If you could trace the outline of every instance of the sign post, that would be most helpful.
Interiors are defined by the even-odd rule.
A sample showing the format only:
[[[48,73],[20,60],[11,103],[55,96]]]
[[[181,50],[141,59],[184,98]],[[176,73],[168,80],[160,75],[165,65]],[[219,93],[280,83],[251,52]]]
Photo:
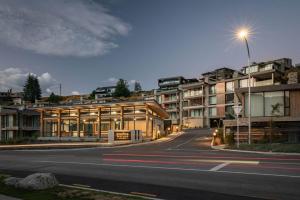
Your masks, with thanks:
[[[242,109],[242,106],[238,105],[234,106],[233,107],[234,111],[236,115],[237,123],[237,148],[239,148],[239,115]]]

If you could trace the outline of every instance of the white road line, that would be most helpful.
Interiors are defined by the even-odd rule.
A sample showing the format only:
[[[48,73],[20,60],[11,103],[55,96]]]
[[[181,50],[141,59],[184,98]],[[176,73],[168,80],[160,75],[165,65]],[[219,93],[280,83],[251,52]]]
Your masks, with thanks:
[[[172,147],[168,149],[178,149],[177,148],[182,146],[190,142],[196,138],[200,136],[196,135],[195,136],[188,140],[178,145],[177,145],[173,148]]]
[[[87,163],[73,162],[69,162],[49,161],[33,161],[31,162],[46,163],[66,164],[89,165],[101,166],[120,167],[136,168],[155,169],[170,170],[189,171],[203,172],[220,173],[238,174],[249,175],[268,176],[281,177],[296,178],[300,178],[300,176],[294,175],[275,174],[259,173],[246,172],[232,171],[213,171],[201,169],[191,168],[170,167],[151,166],[141,165],[132,165],[116,164],[96,163]]]
[[[209,171],[217,171],[222,168],[230,164],[229,162],[225,162],[225,163],[220,164],[210,169]]]

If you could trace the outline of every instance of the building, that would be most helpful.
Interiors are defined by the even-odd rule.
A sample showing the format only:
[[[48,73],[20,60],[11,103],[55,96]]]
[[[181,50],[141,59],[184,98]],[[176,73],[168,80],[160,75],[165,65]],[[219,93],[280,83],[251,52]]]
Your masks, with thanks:
[[[254,142],[261,140],[275,141],[280,142],[300,142],[300,108],[299,104],[300,92],[300,83],[295,83],[293,84],[286,84],[267,86],[253,87],[251,95],[251,140]],[[240,142],[248,142],[248,88],[241,88],[236,90],[243,108],[239,121],[240,131]],[[228,134],[233,133],[236,139],[237,122],[236,119],[228,119],[223,121],[225,133]]]
[[[21,92],[12,92],[12,90],[11,89],[6,92],[0,92],[0,105],[21,105],[23,100],[23,93]]]
[[[24,107],[8,106],[0,106],[0,140],[3,141],[27,137],[33,137],[38,135],[39,129],[39,113],[35,111],[27,109],[22,108]]]
[[[116,86],[108,86],[104,87],[98,87],[95,91],[95,100],[102,100],[103,98],[112,97],[114,92],[115,92]]]
[[[232,107],[241,103],[235,91],[242,88],[248,88],[248,73],[251,72],[251,86],[256,87],[278,85],[284,84],[287,82],[286,71],[293,71],[292,61],[288,58],[279,59],[265,62],[253,63],[250,67],[244,67],[239,71],[225,67],[219,68],[209,72],[203,73],[199,79],[186,79],[182,77],[173,77],[161,79],[158,80],[159,89],[156,92],[156,99],[169,114],[173,127],[183,128],[208,127],[223,127],[223,120],[236,118]],[[298,75],[296,72],[288,76],[295,78],[288,78],[289,81],[297,79]]]
[[[94,140],[98,139],[103,140],[107,140],[107,135],[109,130],[138,130],[142,131],[143,137],[147,139],[156,139],[165,133],[164,119],[168,118],[167,112],[154,100],[147,100],[142,101],[118,101],[106,103],[82,104],[63,106],[57,106],[34,108],[34,110],[40,112],[40,138],[67,138],[72,139],[81,138],[81,140]]]
[[[177,76],[179,77],[171,77],[158,79],[158,83],[159,89],[154,92],[155,97],[156,99],[167,112],[169,116],[168,120],[171,122],[172,126],[172,131],[177,130],[180,128],[180,119],[181,111],[180,106],[181,102],[180,97],[180,93],[179,87],[180,85],[188,82],[188,80],[181,76]]]

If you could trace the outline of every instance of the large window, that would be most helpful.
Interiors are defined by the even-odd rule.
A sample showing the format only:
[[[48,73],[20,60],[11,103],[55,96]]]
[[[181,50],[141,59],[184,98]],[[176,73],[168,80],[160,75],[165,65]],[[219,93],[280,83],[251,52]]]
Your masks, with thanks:
[[[284,114],[284,92],[282,91],[278,91],[276,92],[266,92],[264,93],[265,103],[265,116],[283,116]]]
[[[232,81],[230,82],[226,82],[226,92],[233,92],[234,90],[234,82]]]
[[[202,116],[202,110],[200,109],[195,109],[190,111],[190,116],[193,117],[198,117]]]
[[[216,103],[216,96],[210,96],[209,99],[209,104],[211,105],[215,105]]]
[[[277,91],[275,92],[254,93],[251,94],[251,116],[284,116],[285,113],[288,114],[285,110],[289,110],[289,104],[288,93],[286,93],[287,97],[286,98],[283,91]],[[246,94],[245,99],[245,115],[248,116],[248,94]]]
[[[209,116],[212,117],[217,115],[217,111],[216,107],[212,107],[210,108],[209,109]]]
[[[264,116],[264,98],[263,93],[252,93],[251,96],[251,116]],[[247,117],[248,115],[248,94],[246,94],[245,99],[245,113]]]
[[[234,93],[229,93],[231,94],[226,94],[225,99],[226,104],[233,103],[234,103]]]
[[[209,94],[215,94],[216,93],[216,89],[215,85],[211,85],[210,87],[209,85]]]

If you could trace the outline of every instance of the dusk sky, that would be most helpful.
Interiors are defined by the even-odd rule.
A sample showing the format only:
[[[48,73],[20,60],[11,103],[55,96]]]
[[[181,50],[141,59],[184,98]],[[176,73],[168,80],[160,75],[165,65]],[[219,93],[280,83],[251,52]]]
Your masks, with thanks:
[[[45,96],[52,92],[58,93],[57,85],[61,82],[64,95],[75,94],[87,94],[97,87],[113,85],[118,78],[123,78],[132,83],[136,80],[140,82],[143,89],[150,89],[157,88],[157,78],[182,75],[187,78],[199,78],[202,73],[225,66],[238,69],[247,64],[247,57],[244,44],[240,41],[233,39],[235,30],[242,26],[252,27],[253,33],[249,39],[252,57],[252,62],[266,61],[284,57],[292,58],[294,64],[300,63],[300,0],[208,0],[103,0],[99,1],[81,0],[53,0],[49,1],[33,0],[0,0],[0,90],[4,91],[10,88],[20,91],[29,72],[38,75]]]

